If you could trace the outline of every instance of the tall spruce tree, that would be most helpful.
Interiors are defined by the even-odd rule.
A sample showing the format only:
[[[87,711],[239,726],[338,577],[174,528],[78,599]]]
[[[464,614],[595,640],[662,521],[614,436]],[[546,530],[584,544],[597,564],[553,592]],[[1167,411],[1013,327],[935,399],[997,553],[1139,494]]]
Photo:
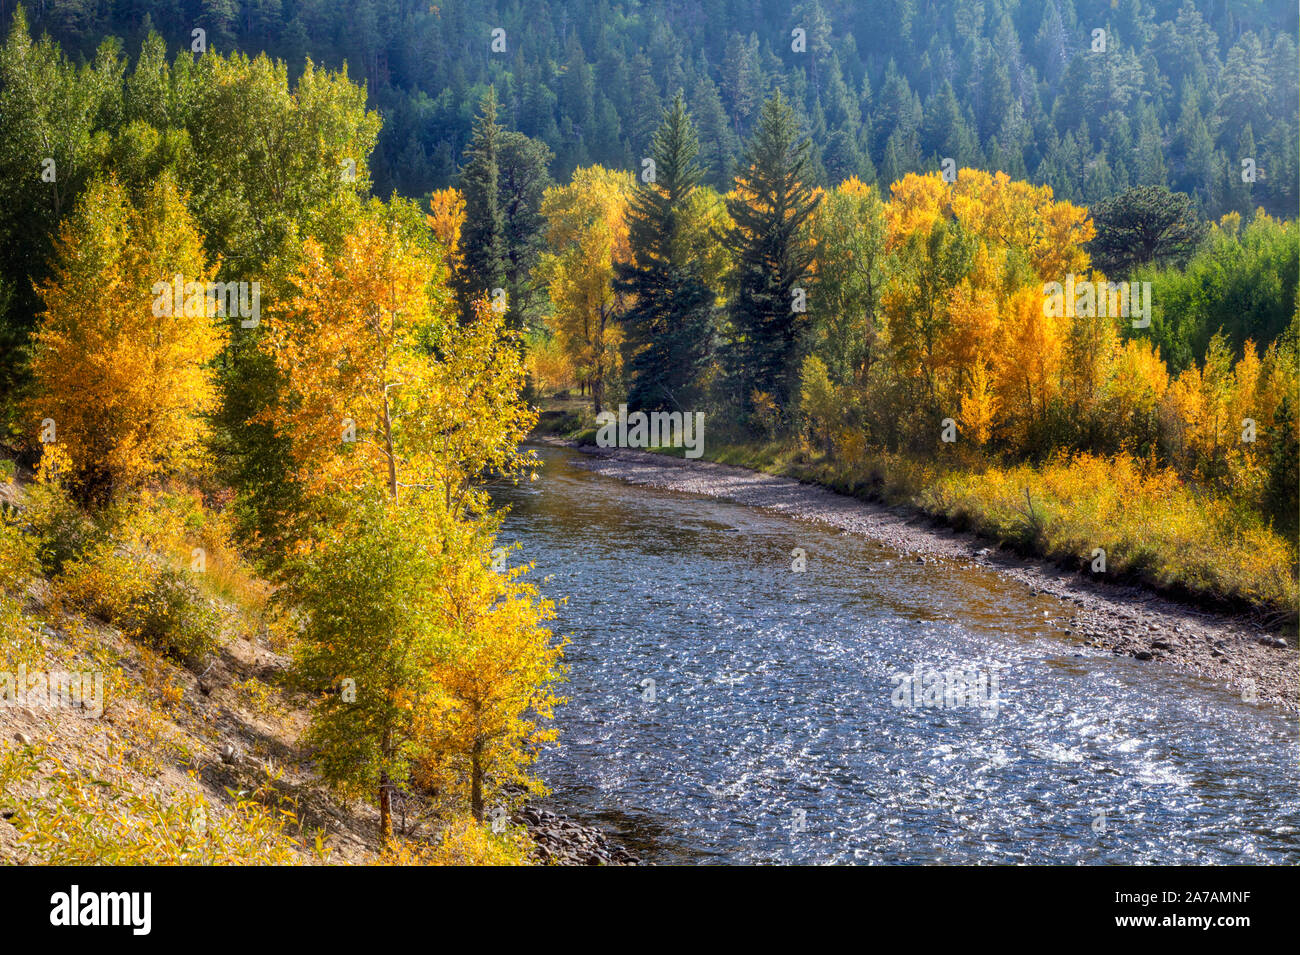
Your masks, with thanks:
[[[652,182],[642,182],[629,202],[629,231],[633,262],[619,266],[617,286],[636,302],[623,317],[631,381],[627,403],[632,410],[687,410],[699,394],[699,377],[710,351],[714,294],[702,280],[698,265],[688,260],[682,237],[689,199],[702,178],[697,134],[679,91],[652,139],[650,152],[655,174]]]
[[[540,212],[543,195],[552,182],[548,169],[552,156],[551,149],[542,142],[515,131],[505,130],[500,133],[498,171],[499,203],[503,224],[506,282],[509,308],[508,323],[514,329],[524,329],[537,309],[538,289],[531,277],[543,246],[545,221]]]
[[[809,183],[811,172],[808,140],[799,135],[794,113],[779,91],[765,103],[737,179],[735,197],[727,200],[734,225],[723,238],[736,263],[734,295],[730,307],[731,334],[723,357],[731,396],[747,412],[752,410],[754,392],[764,392],[784,411],[797,385],[798,347],[808,320],[802,285],[809,273],[813,250],[803,234],[803,225],[818,203]]]
[[[460,175],[459,186],[465,200],[466,212],[460,240],[460,268],[454,280],[463,314],[467,317],[471,314],[473,302],[485,295],[492,296],[495,289],[506,289],[508,265],[505,220],[500,200],[500,168],[502,129],[497,120],[497,100],[494,86],[489,88],[481,103],[479,116],[474,125],[466,162]]]

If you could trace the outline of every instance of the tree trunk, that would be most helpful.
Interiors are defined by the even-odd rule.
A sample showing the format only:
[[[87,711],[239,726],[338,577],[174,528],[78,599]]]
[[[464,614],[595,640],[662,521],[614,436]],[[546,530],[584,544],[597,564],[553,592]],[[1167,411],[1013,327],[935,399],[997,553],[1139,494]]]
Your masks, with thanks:
[[[392,426],[386,388],[383,397],[383,420],[389,477],[389,489],[394,500],[398,499],[398,487],[392,436]]]
[[[382,844],[388,844],[393,838],[390,785],[387,773],[382,773],[380,778],[379,793],[380,827],[380,839]]]
[[[471,807],[473,815],[476,821],[482,823],[484,815],[484,809],[482,787],[483,770],[482,765],[482,759],[483,745],[481,740],[476,740],[472,750],[471,791]]]

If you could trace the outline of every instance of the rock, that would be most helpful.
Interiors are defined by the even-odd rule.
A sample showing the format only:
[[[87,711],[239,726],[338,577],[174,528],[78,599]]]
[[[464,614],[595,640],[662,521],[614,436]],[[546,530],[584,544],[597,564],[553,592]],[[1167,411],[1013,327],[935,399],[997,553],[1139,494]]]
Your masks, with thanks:
[[[25,734],[20,732],[15,734],[15,739],[21,746],[30,746],[32,743],[32,739]]]
[[[1153,640],[1150,645],[1152,649],[1159,650],[1168,651],[1173,649],[1173,645],[1163,640]]]
[[[1281,649],[1287,649],[1289,646],[1285,639],[1274,637],[1261,637],[1257,642],[1262,645],[1267,647]]]
[[[535,854],[540,862],[562,865],[638,865],[641,861],[625,850],[612,848],[604,833],[594,827],[587,826],[549,811],[530,806],[524,806],[513,814],[512,822],[525,827],[535,846]]]
[[[1147,650],[1138,650],[1133,652],[1133,657],[1139,660],[1144,661],[1153,659],[1153,654]]]

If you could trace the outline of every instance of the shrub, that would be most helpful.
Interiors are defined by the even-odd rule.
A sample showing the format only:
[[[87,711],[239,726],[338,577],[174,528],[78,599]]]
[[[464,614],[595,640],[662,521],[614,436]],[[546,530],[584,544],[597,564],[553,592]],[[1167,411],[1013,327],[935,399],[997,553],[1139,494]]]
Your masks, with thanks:
[[[39,569],[35,541],[25,534],[14,519],[0,511],[0,658],[8,662],[33,661],[40,641],[23,612],[21,593],[23,586]]]
[[[1246,506],[1222,496],[1199,493],[1184,485],[1171,469],[1155,467],[1123,454],[1111,458],[1083,454],[1059,457],[1037,468],[1026,465],[948,471],[929,484],[915,499],[928,512],[1050,558],[1081,566],[1090,565],[1095,547],[1105,549],[1108,574],[1131,575],[1153,585],[1294,614],[1300,602],[1294,575],[1296,556],[1295,544],[1276,532]]]
[[[106,541],[94,547],[83,557],[67,566],[61,585],[62,593],[95,616],[117,627],[129,636],[173,658],[187,663],[197,661],[214,648],[220,627],[220,617],[183,573],[167,566],[161,566]]]
[[[0,594],[14,594],[25,580],[35,574],[39,568],[35,543],[33,539],[24,534],[16,519],[0,512]]]
[[[377,864],[396,865],[463,866],[467,865],[518,866],[530,864],[530,848],[526,834],[516,827],[509,827],[502,833],[493,833],[489,825],[477,823],[470,815],[457,815],[446,824],[436,844],[420,846],[390,844],[389,848],[376,860]]]
[[[112,765],[99,767],[95,775],[82,772],[40,752],[37,746],[0,755],[0,802],[17,833],[15,842],[22,861],[56,865],[221,865],[240,864],[283,865],[306,861],[302,847],[288,831],[297,820],[291,813],[263,805],[264,792],[239,793],[231,806],[215,805],[196,792],[135,792],[124,782],[128,768],[120,752]],[[32,787],[38,777],[42,780],[41,791]],[[317,858],[324,857],[318,841]]]
[[[35,534],[37,552],[41,568],[47,575],[56,576],[62,573],[66,565],[82,557],[103,535],[101,528],[86,517],[57,483],[37,483],[28,488],[23,516]]]

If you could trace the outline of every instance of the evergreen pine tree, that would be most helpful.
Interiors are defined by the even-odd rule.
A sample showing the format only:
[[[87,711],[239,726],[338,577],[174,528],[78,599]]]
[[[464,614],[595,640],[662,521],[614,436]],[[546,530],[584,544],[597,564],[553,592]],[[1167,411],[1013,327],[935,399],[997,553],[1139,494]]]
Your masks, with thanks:
[[[738,150],[736,134],[727,116],[717,87],[706,72],[696,85],[690,110],[696,120],[700,136],[700,160],[705,170],[705,182],[723,191],[730,185],[732,167]]]
[[[813,255],[801,229],[818,202],[809,185],[811,170],[808,141],[799,137],[794,112],[778,91],[764,106],[737,180],[737,196],[727,201],[734,224],[724,239],[736,262],[735,293],[730,308],[731,336],[724,358],[733,398],[745,409],[751,411],[754,391],[766,393],[784,410],[797,386],[798,347],[808,319],[799,295]]]
[[[548,169],[553,153],[544,143],[516,131],[504,130],[499,133],[498,196],[504,240],[506,290],[509,309],[508,318],[511,327],[522,330],[535,312],[539,294],[531,275],[543,248],[545,222],[540,209],[545,190],[552,184]]]
[[[499,195],[499,165],[502,130],[497,121],[497,101],[494,87],[490,87],[482,102],[479,117],[474,126],[466,163],[460,175],[459,186],[465,200],[466,212],[460,243],[461,266],[455,280],[463,314],[467,317],[472,314],[473,302],[484,295],[492,296],[494,289],[506,287],[507,255],[504,218]]]
[[[711,318],[714,295],[701,279],[698,267],[687,259],[680,239],[688,202],[702,176],[697,135],[679,92],[652,138],[651,151],[655,173],[654,182],[640,184],[629,204],[629,235],[633,261],[618,268],[618,286],[636,302],[623,317],[631,376],[627,405],[633,410],[688,410],[698,395],[699,375],[708,357],[712,331]]]

